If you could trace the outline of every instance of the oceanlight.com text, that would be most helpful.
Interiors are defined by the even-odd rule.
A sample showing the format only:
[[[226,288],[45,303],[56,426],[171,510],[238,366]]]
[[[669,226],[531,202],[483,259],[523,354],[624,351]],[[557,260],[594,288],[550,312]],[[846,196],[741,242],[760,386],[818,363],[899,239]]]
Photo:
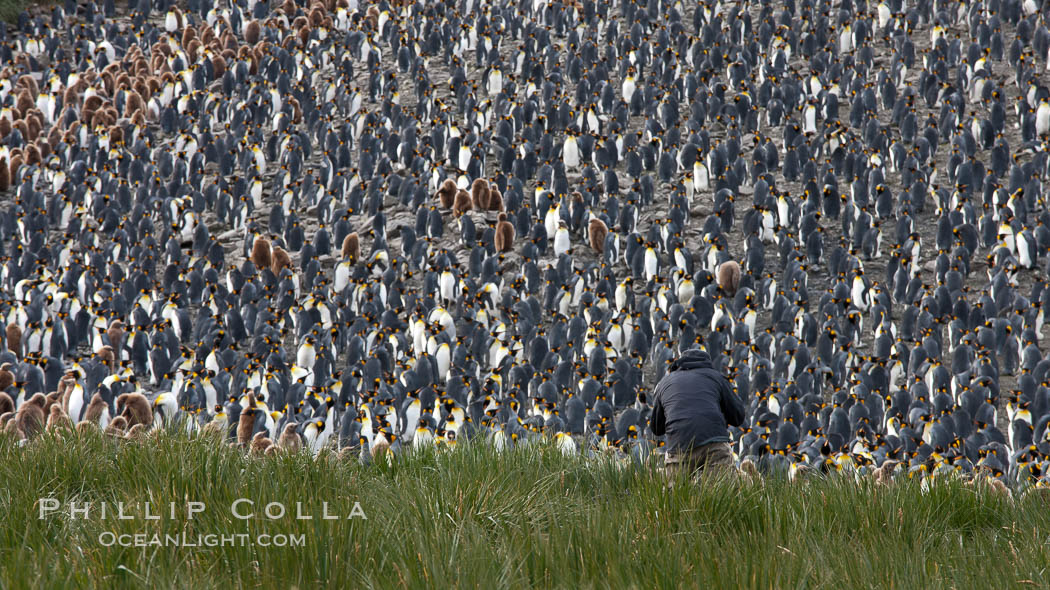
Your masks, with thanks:
[[[271,534],[261,533],[257,534],[241,533],[209,534],[191,534],[187,533],[169,534],[147,533],[116,533],[107,531],[99,535],[98,542],[106,547],[232,547],[256,546],[261,547],[304,547],[306,542],[305,534]]]

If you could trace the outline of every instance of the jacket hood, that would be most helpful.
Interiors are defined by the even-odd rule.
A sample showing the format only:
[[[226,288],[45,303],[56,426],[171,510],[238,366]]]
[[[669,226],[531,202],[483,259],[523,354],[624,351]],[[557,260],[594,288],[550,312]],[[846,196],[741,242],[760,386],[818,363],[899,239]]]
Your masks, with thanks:
[[[670,371],[681,370],[689,370],[703,368],[712,368],[711,356],[705,351],[698,349],[689,349],[682,354],[672,365]]]

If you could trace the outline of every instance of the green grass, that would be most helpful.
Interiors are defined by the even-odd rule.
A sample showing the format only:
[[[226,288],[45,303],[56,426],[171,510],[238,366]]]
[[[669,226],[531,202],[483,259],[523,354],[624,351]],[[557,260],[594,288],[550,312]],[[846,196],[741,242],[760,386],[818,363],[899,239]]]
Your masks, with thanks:
[[[20,13],[28,7],[33,5],[49,7],[60,2],[60,0],[0,0],[0,19],[10,23],[15,23]]]
[[[746,587],[779,588],[844,587],[941,588],[1050,586],[1050,515],[1046,497],[1035,493],[1013,499],[946,481],[925,493],[911,480],[884,487],[843,477],[810,479],[804,483],[770,480],[755,484],[727,481],[668,489],[652,469],[564,456],[543,444],[499,454],[482,444],[448,453],[399,457],[392,465],[364,466],[325,453],[316,460],[304,455],[256,458],[206,440],[168,434],[142,443],[120,443],[95,434],[64,438],[46,436],[23,448],[8,437],[0,437],[0,587],[143,587],[166,588],[293,587],[305,588],[432,587]],[[190,535],[217,533],[305,534],[305,546],[280,548],[241,546],[205,548],[102,546],[100,533],[183,533]],[[69,518],[68,501],[125,502],[135,519]],[[314,520],[265,519],[261,508],[268,502],[282,502],[292,511],[299,500]],[[229,505],[241,496],[255,501],[256,517],[242,522],[231,515]],[[38,498],[51,496],[63,502],[63,514],[38,519]],[[329,502],[329,513],[347,516],[357,500],[368,519],[320,520],[323,500]],[[159,521],[143,520],[140,505],[151,499],[162,506]],[[184,509],[186,500],[205,501],[207,509],[189,520]],[[177,502],[176,519],[166,513],[171,501]]]
[[[9,23],[13,23],[17,21],[18,16],[28,3],[22,0],[0,0],[0,19]]]

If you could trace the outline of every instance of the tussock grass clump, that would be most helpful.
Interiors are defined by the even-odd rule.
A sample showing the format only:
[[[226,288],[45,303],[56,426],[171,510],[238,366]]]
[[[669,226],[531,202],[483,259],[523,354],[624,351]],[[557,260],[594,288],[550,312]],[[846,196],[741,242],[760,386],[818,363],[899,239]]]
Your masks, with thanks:
[[[9,437],[0,437],[0,508],[4,516],[0,530],[0,587],[95,587],[99,586],[172,588],[285,587],[531,587],[854,587],[929,588],[1050,586],[1045,564],[1050,562],[1048,497],[1038,492],[1006,496],[946,479],[926,490],[907,478],[886,486],[839,476],[801,480],[767,479],[752,483],[731,479],[671,487],[651,466],[565,456],[553,446],[538,444],[499,453],[487,445],[465,445],[452,452],[422,452],[366,466],[325,451],[316,459],[305,453],[255,457],[207,439],[164,432],[140,442],[121,442],[96,433],[46,435],[23,447]],[[192,540],[207,534],[304,535],[303,546],[266,547],[256,544],[208,547],[104,545],[100,534],[182,535]],[[93,503],[88,518],[69,516],[70,501]],[[59,511],[39,519],[40,498],[60,500]],[[268,503],[281,503],[288,514],[272,521],[263,512]],[[239,497],[252,501],[239,512],[255,514],[242,521],[230,509]],[[123,501],[128,520],[117,520],[111,511]],[[187,515],[190,500],[206,504],[203,512]],[[145,519],[143,503],[150,502],[158,520]],[[311,520],[295,519],[297,501]],[[103,501],[111,512],[105,520],[98,513]],[[351,518],[356,503],[367,518]]]
[[[0,0],[0,19],[9,23],[17,23],[19,15],[25,10],[33,6],[37,6],[45,10],[50,10],[52,6],[59,4],[59,0]]]

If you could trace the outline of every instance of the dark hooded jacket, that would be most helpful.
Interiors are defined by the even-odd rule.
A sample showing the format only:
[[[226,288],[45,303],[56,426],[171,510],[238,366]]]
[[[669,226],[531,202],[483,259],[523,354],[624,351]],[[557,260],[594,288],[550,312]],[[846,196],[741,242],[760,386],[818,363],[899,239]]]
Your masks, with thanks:
[[[651,428],[654,435],[666,435],[666,448],[668,452],[683,452],[703,445],[730,440],[727,425],[739,426],[744,420],[744,405],[732,389],[727,379],[714,369],[709,354],[698,349],[689,349],[672,364],[669,371],[657,385],[654,394],[654,403],[651,421]]]

